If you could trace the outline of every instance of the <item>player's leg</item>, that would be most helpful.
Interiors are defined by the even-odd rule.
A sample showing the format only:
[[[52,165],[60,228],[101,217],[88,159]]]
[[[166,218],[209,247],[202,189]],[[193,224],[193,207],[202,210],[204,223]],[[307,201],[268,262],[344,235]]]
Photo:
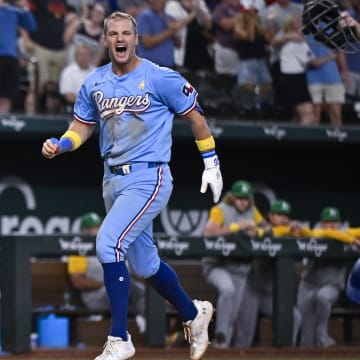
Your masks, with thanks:
[[[217,289],[218,297],[216,306],[217,310],[216,314],[215,331],[215,337],[214,341],[217,347],[225,348],[230,346],[231,339],[233,332],[234,320],[235,316],[234,309],[234,302],[236,290],[230,271],[224,266],[218,265],[206,272],[206,281],[211,285]]]
[[[110,333],[106,346],[103,352],[96,360],[128,359],[136,352],[127,331],[128,304],[130,287],[130,276],[124,260],[131,245],[148,226],[164,207],[169,199],[172,189],[172,180],[169,167],[159,167],[140,170],[124,176],[115,176],[109,173],[106,168],[103,187],[105,206],[108,212],[97,235],[97,255],[104,268],[104,282],[109,298],[112,317]],[[154,258],[152,262],[147,262],[147,269],[151,275],[159,269],[159,260]]]
[[[301,315],[300,340],[300,345],[304,347],[311,347],[315,346],[315,324],[316,322],[315,299],[316,288],[315,288],[304,281],[300,281],[297,296],[297,305]]]
[[[145,333],[146,329],[146,324],[145,301],[145,292],[146,294],[145,286],[142,282],[132,276],[131,277],[131,281],[129,299],[129,311],[134,315],[137,326],[140,333]]]
[[[245,287],[244,294],[243,294],[239,313],[237,317],[237,335],[235,341],[235,347],[249,347],[253,345],[254,336],[255,336],[257,322],[261,297],[264,294],[260,294],[252,288],[251,284],[248,283]]]
[[[301,314],[297,307],[295,305],[293,308],[293,334],[292,345],[295,346],[297,345],[300,329],[301,323]]]
[[[82,291],[81,296],[83,301],[86,305],[87,308],[97,310],[101,309],[104,310],[109,310],[110,308],[109,300],[105,287],[98,288],[100,289],[89,291]]]
[[[334,339],[331,338],[328,333],[328,325],[331,313],[332,306],[338,298],[339,294],[339,289],[335,286],[328,285],[323,287],[317,292],[316,297],[316,311],[317,315],[316,338],[316,346],[327,347],[333,346],[336,344]]]
[[[163,297],[174,306],[179,313],[184,323],[185,328],[189,330],[190,354],[191,359],[199,359],[207,349],[208,343],[208,326],[213,314],[213,308],[212,304],[206,301],[192,300],[182,287],[176,273],[170,265],[159,259],[157,249],[154,245],[152,230],[152,226],[149,226],[128,249],[128,259],[135,273],[145,278],[150,285]],[[157,272],[153,272],[153,267],[149,268],[147,264],[152,264],[157,262],[159,264]]]
[[[127,253],[127,257],[132,268],[137,275],[146,279],[149,284],[163,297],[167,300],[178,310],[184,321],[190,320],[194,318],[197,312],[192,300],[190,298],[181,287],[176,273],[168,264],[160,260],[157,249],[154,242],[151,224],[141,233],[134,243],[131,244]]]

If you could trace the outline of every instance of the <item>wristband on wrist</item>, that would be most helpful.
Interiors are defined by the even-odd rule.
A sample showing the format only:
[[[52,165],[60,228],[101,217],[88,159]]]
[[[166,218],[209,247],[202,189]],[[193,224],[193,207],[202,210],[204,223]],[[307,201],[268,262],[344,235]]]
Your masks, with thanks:
[[[214,151],[215,147],[215,142],[213,136],[208,137],[208,138],[200,140],[195,140],[195,142],[198,148],[201,153],[206,153],[210,151]]]
[[[259,237],[263,237],[265,233],[264,229],[261,228],[257,228],[257,236]]]
[[[56,138],[51,138],[51,142],[54,144],[59,146],[59,153],[68,152],[66,151],[71,151],[73,145],[71,140],[67,138],[62,138],[64,139],[59,140]]]
[[[229,230],[231,233],[235,233],[239,231],[240,229],[240,225],[236,222],[234,222],[229,225]]]
[[[61,137],[59,143],[61,148],[61,152],[72,151],[73,151],[80,147],[80,146],[82,142],[80,135],[76,132],[71,130],[67,130]]]

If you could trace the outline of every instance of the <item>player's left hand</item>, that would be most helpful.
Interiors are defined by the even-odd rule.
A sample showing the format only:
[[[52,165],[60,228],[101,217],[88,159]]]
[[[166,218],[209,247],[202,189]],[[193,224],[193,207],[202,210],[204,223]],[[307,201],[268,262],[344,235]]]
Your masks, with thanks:
[[[49,139],[48,139],[43,143],[42,150],[42,155],[46,158],[51,159],[55,157],[59,154],[61,149],[60,148],[59,142],[57,139],[53,138]]]
[[[219,200],[222,192],[223,186],[223,181],[222,176],[219,165],[216,166],[211,168],[205,168],[202,175],[202,182],[200,191],[201,193],[205,193],[207,189],[207,188],[209,184],[211,191],[212,189],[214,203],[217,203]]]

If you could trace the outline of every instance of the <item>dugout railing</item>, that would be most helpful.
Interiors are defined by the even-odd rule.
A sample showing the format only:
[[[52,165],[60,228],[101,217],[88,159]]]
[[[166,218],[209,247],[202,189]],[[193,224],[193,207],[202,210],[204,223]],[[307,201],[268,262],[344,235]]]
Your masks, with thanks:
[[[223,237],[183,237],[169,236],[158,234],[156,240],[161,256],[165,259],[201,259],[204,255],[229,258],[246,258],[257,257],[274,259],[273,294],[273,315],[272,319],[273,341],[273,346],[291,346],[292,340],[292,308],[295,301],[294,297],[295,261],[304,257],[329,258],[343,258],[350,268],[352,264],[359,256],[358,250],[353,246],[332,240],[323,239],[287,238],[276,238],[267,237],[256,239],[245,238],[238,235]],[[91,255],[95,254],[95,238],[86,236],[60,236],[9,236],[0,238],[0,271],[2,348],[6,351],[17,353],[30,351],[30,339],[32,315],[31,292],[32,292],[30,258],[36,257],[54,258],[72,254]],[[147,329],[145,339],[146,344],[150,346],[160,346],[164,345],[166,326],[165,302],[154,291],[149,288],[147,292]],[[202,278],[193,280],[203,282]]]

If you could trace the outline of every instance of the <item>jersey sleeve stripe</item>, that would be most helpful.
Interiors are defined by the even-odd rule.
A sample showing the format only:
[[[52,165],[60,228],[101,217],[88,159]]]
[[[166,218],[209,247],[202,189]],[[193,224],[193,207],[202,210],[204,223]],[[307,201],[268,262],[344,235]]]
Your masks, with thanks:
[[[183,116],[185,116],[190,112],[197,106],[197,101],[198,95],[197,93],[193,103],[190,108],[178,114],[178,115]]]
[[[74,120],[75,120],[81,123],[89,125],[96,125],[96,120],[86,120],[82,119],[79,117],[74,113],[73,116]]]

